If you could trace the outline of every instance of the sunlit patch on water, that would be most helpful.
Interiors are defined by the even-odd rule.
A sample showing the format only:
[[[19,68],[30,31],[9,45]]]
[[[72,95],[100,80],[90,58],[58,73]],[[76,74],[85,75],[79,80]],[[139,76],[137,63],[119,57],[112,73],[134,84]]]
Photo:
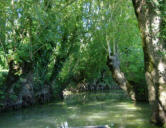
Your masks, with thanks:
[[[137,104],[137,105],[128,99],[125,94],[120,91],[112,91],[114,92],[96,93],[86,93],[71,95],[62,102],[54,103],[50,103],[46,105],[35,106],[17,111],[9,112],[0,114],[0,128],[61,128],[66,128],[84,126],[96,126],[107,125],[112,128],[157,128],[157,127],[149,123],[149,119],[151,112],[148,104],[142,103]]]

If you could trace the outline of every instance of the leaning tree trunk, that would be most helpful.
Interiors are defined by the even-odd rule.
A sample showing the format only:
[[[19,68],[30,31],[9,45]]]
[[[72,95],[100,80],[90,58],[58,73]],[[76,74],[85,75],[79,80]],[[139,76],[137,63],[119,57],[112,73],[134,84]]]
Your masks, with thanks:
[[[156,123],[161,125],[166,124],[166,57],[164,54],[166,50],[166,47],[164,43],[165,43],[160,34],[162,31],[161,25],[163,21],[161,14],[162,13],[160,7],[161,7],[157,0],[150,0],[152,1],[146,0],[132,0],[139,25],[142,36],[143,44],[144,55],[145,67],[145,73],[147,85],[148,85],[149,101],[152,106],[153,115],[152,116],[152,122]],[[163,1],[160,2],[164,2],[164,0]]]
[[[136,100],[135,97],[135,92],[133,87],[127,80],[124,74],[120,69],[120,67],[117,63],[119,62],[118,56],[117,55],[113,55],[113,56],[107,58],[107,64],[109,68],[112,73],[112,76],[115,81],[120,87],[122,89],[126,92],[127,92],[129,96],[132,100]]]
[[[114,47],[112,51],[111,50],[109,43],[109,42],[107,39],[108,53],[107,64],[109,68],[112,73],[112,76],[115,81],[120,87],[122,89],[126,92],[127,92],[127,93],[132,100],[136,100],[135,91],[134,92],[134,87],[129,83],[124,74],[120,69],[120,61],[118,56],[117,47],[117,43],[113,42],[113,47]],[[113,50],[113,54],[112,52]]]

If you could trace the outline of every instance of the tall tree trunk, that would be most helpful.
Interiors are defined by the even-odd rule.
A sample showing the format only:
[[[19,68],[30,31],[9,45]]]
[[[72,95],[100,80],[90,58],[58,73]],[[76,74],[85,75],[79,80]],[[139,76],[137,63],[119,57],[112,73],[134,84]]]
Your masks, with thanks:
[[[132,0],[137,18],[138,20],[140,30],[142,35],[143,45],[144,54],[145,68],[145,73],[147,85],[148,85],[149,101],[152,106],[153,113],[152,118],[152,122],[156,123],[161,125],[166,124],[166,57],[164,54],[166,50],[165,43],[160,34],[162,31],[161,25],[163,21],[162,20],[160,5],[159,1],[155,0]],[[160,2],[165,2],[163,1],[165,0],[161,1]]]

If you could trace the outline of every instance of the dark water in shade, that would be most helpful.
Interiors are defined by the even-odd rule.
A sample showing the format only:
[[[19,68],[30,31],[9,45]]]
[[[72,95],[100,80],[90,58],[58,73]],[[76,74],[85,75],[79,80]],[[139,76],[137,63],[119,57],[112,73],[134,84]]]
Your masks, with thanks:
[[[148,104],[142,103],[136,104],[129,100],[123,92],[119,91],[110,91],[112,92],[94,93],[84,93],[67,96],[63,102],[51,103],[44,105],[35,106],[28,108],[16,111],[8,112],[4,113],[0,113],[0,128],[61,128],[59,127],[66,128],[82,126],[103,125],[108,125],[112,128],[157,128],[157,127],[149,123],[149,118],[151,113],[150,108]]]

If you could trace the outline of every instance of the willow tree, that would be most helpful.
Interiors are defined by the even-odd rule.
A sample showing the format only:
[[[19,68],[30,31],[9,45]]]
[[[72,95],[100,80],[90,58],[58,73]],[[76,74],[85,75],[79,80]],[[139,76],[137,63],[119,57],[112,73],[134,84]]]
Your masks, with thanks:
[[[149,101],[152,105],[153,114],[152,117],[152,122],[153,122],[160,125],[165,125],[166,127],[166,53],[165,55],[166,49],[166,42],[164,34],[166,34],[164,31],[165,27],[164,28],[165,23],[164,18],[165,20],[165,7],[166,3],[165,0],[159,0],[161,1],[153,0],[133,0],[133,3],[135,11],[138,21],[140,29],[142,35],[143,45],[144,54],[145,70],[145,74],[148,87],[149,97]]]
[[[139,38],[136,31],[132,31],[138,28],[136,27],[134,28],[130,26],[135,26],[135,23],[132,23],[137,19],[135,19],[133,11],[133,10],[128,6],[133,4],[129,1],[128,1],[124,3],[120,0],[118,1],[108,1],[104,3],[100,2],[101,9],[106,8],[106,9],[103,14],[104,19],[103,31],[105,31],[105,43],[108,50],[107,51],[107,56],[108,56],[107,60],[107,64],[109,68],[112,73],[112,76],[115,81],[124,91],[128,93],[129,97],[134,100],[146,100],[146,85],[144,88],[141,84],[138,86],[134,83],[130,83],[129,79],[125,76],[126,71],[122,70],[122,64],[120,64],[121,60],[125,60],[120,57],[126,54],[128,56],[127,60],[131,60],[129,57],[128,51],[129,46],[134,42],[135,44],[133,45],[137,45],[137,42]],[[132,74],[135,75],[135,73],[130,73]],[[139,89],[144,89],[140,91]],[[135,38],[135,34],[137,35]],[[137,40],[133,40],[133,38]],[[142,93],[139,92],[143,91],[142,92]],[[137,49],[139,48],[138,46]]]
[[[121,27],[120,22],[121,24],[120,18],[124,18],[123,15],[122,10],[122,6],[119,7],[117,6],[118,2],[113,1],[115,2],[109,4],[110,12],[110,19],[108,20],[109,24],[109,31],[107,31],[106,38],[108,50],[108,55],[107,64],[112,73],[112,76],[117,83],[124,91],[128,93],[128,94],[132,100],[136,100],[136,98],[134,88],[129,82],[126,78],[124,74],[121,70],[120,66],[120,62],[118,50],[119,40],[119,36],[117,36],[121,30]],[[115,15],[119,14],[118,15],[118,16]],[[110,46],[111,43],[111,48]]]
[[[50,70],[50,60],[54,57],[53,53],[56,45],[56,41],[59,39],[58,34],[59,36],[59,31],[57,32],[58,25],[60,17],[58,17],[59,13],[59,8],[52,9],[51,5],[53,1],[49,0],[41,1],[32,1],[34,0],[27,1],[11,0],[0,3],[1,10],[0,12],[2,20],[0,21],[1,25],[0,25],[2,29],[0,31],[0,38],[1,36],[0,42],[0,46],[1,44],[0,50],[3,55],[6,59],[5,62],[7,62],[7,66],[6,66],[9,71],[7,76],[6,81],[3,85],[4,90],[4,94],[8,94],[6,99],[10,99],[11,95],[19,97],[19,94],[24,86],[26,82],[37,86],[34,87],[36,92],[49,87],[46,87],[48,80],[48,70]],[[16,88],[16,85],[20,86],[18,87],[20,92],[16,92],[12,90]]]

